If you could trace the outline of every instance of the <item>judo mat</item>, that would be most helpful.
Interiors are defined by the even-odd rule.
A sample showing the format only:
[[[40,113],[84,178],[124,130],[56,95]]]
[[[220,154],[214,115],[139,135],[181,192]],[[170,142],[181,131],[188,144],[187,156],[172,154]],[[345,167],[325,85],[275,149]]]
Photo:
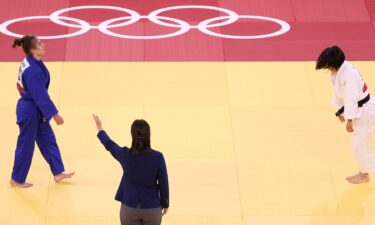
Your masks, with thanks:
[[[167,163],[170,187],[170,209],[162,224],[194,225],[373,225],[375,221],[375,173],[370,183],[358,185],[347,184],[345,177],[359,171],[350,148],[350,137],[345,128],[334,115],[335,110],[330,107],[331,88],[329,72],[314,70],[315,60],[321,51],[328,46],[339,45],[361,73],[372,92],[375,88],[375,2],[371,0],[241,0],[153,1],[37,0],[33,1],[20,0],[0,2],[0,146],[0,225],[97,225],[120,224],[119,217],[120,204],[113,199],[122,175],[121,167],[96,139],[97,131],[91,115],[95,113],[101,117],[104,128],[115,141],[122,145],[131,145],[130,126],[134,119],[145,118],[151,125],[151,147],[163,152]],[[14,37],[10,34],[33,34],[43,37],[47,52],[44,60],[51,73],[50,94],[65,121],[64,126],[53,126],[67,171],[75,171],[76,175],[68,181],[56,185],[45,161],[37,148],[27,181],[35,185],[30,189],[11,188],[9,184],[18,132],[15,113],[16,102],[19,97],[16,87],[19,62],[23,57],[22,50],[10,48]],[[120,24],[133,18],[123,9],[131,9],[143,17],[137,22],[124,26]],[[70,37],[55,37],[78,32],[87,28],[85,33]],[[158,10],[154,18],[160,19],[159,24],[150,21],[150,13]],[[52,22],[53,14],[69,25]],[[224,22],[239,15],[234,23]]]

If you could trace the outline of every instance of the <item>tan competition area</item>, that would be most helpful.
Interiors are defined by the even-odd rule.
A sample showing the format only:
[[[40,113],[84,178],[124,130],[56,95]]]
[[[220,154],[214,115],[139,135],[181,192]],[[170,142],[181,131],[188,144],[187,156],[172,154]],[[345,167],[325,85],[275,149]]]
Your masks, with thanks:
[[[36,149],[27,181],[33,183],[34,187],[24,190],[11,188],[9,184],[18,132],[16,121],[15,108],[18,97],[16,86],[18,63],[2,63],[0,67],[1,80],[0,87],[0,216],[0,225],[118,225],[120,204],[113,199],[122,175],[122,168],[101,145],[96,137],[97,132],[91,114],[97,112],[110,136],[121,145],[130,145],[130,125],[134,119],[143,118],[150,122],[152,135],[152,147],[163,152],[166,158],[170,181],[171,205],[168,215],[163,218],[164,225],[375,225],[375,176],[369,184],[353,185],[346,182],[345,177],[354,174],[358,169],[350,150],[350,138],[330,107],[331,86],[328,72],[314,70],[314,62],[186,62],[180,63],[136,62],[47,62],[52,78],[50,93],[66,123],[59,127],[52,121],[67,171],[76,170],[76,175],[68,182],[55,184],[47,164]],[[371,91],[375,92],[375,62],[353,62],[362,73]]]

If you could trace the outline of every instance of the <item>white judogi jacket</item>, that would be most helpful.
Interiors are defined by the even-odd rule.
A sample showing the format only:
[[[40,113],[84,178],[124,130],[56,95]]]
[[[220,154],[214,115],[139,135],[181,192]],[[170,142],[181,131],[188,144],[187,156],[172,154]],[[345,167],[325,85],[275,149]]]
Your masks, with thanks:
[[[341,66],[337,72],[331,72],[331,79],[334,87],[333,90],[333,94],[331,103],[337,110],[344,106],[344,111],[343,116],[347,119],[351,119],[360,118],[362,113],[362,108],[358,108],[358,101],[359,101],[366,97],[369,93],[367,86],[364,81],[362,77],[355,67],[349,61],[345,61]]]

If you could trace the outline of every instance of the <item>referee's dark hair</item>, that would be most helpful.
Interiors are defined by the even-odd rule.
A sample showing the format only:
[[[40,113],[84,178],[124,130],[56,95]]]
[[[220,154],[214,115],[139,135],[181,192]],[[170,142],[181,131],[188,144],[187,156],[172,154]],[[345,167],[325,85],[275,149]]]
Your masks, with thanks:
[[[130,150],[137,154],[147,153],[151,151],[150,138],[150,127],[148,123],[144,120],[135,120],[132,125],[131,127],[132,143],[131,148]]]
[[[323,50],[323,51],[318,58],[316,62],[316,70],[325,69],[335,70],[337,71],[341,66],[345,60],[345,55],[343,51],[337,46],[333,46]]]

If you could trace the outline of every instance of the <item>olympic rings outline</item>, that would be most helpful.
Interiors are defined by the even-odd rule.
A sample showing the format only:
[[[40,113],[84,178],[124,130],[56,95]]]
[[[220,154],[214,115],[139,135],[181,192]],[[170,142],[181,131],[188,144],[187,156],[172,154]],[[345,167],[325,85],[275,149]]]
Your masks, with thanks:
[[[71,21],[76,22],[82,25],[80,30],[77,31],[69,34],[60,35],[48,36],[38,36],[38,38],[43,39],[50,39],[67,38],[80,35],[85,33],[90,30],[90,24],[85,21],[79,19],[61,16],[60,17],[60,18]],[[31,16],[27,17],[22,17],[14,19],[9,20],[1,24],[0,25],[0,32],[1,32],[7,35],[19,38],[21,38],[23,35],[12,32],[7,29],[7,25],[8,26],[13,23],[26,20],[41,19],[48,19],[51,17],[47,16]]]
[[[177,19],[173,18],[160,16],[155,16],[162,19],[167,20],[173,21],[181,24],[181,29],[173,33],[163,35],[145,36],[141,36],[125,35],[112,32],[107,29],[109,23],[120,21],[119,20],[127,19],[131,16],[127,16],[125,17],[121,17],[108,20],[103,22],[99,24],[98,28],[101,32],[110,36],[113,36],[121,38],[136,39],[160,39],[165,38],[172,37],[184,34],[190,30],[190,27],[188,23],[182,20]],[[140,16],[140,18],[149,18],[146,16]]]
[[[81,28],[78,26],[73,24],[65,23],[65,22],[58,19],[59,16],[64,13],[76,10],[83,9],[108,9],[120,11],[128,13],[131,15],[130,20],[123,23],[113,25],[111,26],[110,24],[109,28],[112,28],[124,26],[137,22],[140,18],[140,14],[133,10],[127,8],[123,8],[114,6],[107,6],[96,5],[92,6],[79,6],[62,9],[56,11],[51,14],[50,15],[51,21],[60,25],[66,26],[68,27]],[[100,26],[94,26],[90,25],[90,28],[96,29]]]
[[[280,30],[277,31],[272,33],[260,35],[243,36],[229,35],[217,33],[206,28],[208,28],[207,24],[217,20],[220,20],[229,16],[222,16],[205,20],[199,23],[198,28],[200,31],[204,33],[209,35],[223,38],[238,39],[257,39],[278,36],[287,32],[290,30],[290,25],[287,23],[283,21],[278,19],[260,16],[244,15],[239,15],[240,19],[241,18],[260,19],[263,20],[275,22],[281,26]]]
[[[184,34],[191,29],[197,29],[206,34],[215,37],[235,39],[256,39],[273,37],[284,34],[290,30],[290,26],[287,22],[274,18],[262,16],[246,15],[239,15],[233,11],[228,9],[213,6],[197,5],[184,5],[167,7],[155,10],[150,13],[146,16],[142,15],[135,11],[127,8],[123,8],[115,6],[91,5],[79,6],[61,9],[54,12],[47,16],[31,16],[12,19],[4,22],[0,24],[0,32],[10,36],[18,37],[22,37],[22,35],[12,32],[7,29],[9,25],[20,21],[38,19],[49,19],[56,24],[69,27],[80,28],[82,29],[69,34],[49,36],[39,36],[40,39],[50,39],[67,38],[77,36],[83,34],[92,29],[97,29],[107,35],[121,38],[134,39],[159,39],[172,37]],[[246,18],[262,20],[274,22],[281,26],[280,30],[268,34],[245,36],[241,36],[217,33],[209,30],[209,28],[222,26],[232,24],[241,18]],[[180,28],[180,30],[169,34],[149,36],[139,36],[120,34],[108,30],[109,28],[113,28],[125,26],[138,22],[141,19],[147,19],[156,24],[163,26]],[[83,20],[65,16],[61,16],[61,14],[80,9],[108,9],[120,11],[130,14],[129,16],[119,17],[103,21],[99,25],[94,26]],[[179,9],[189,9],[204,9],[215,10],[226,13],[228,15],[211,18],[202,21],[197,25],[191,25],[185,21],[179,19],[158,15],[167,11]],[[109,24],[119,21],[129,19],[125,22],[112,25]],[[67,23],[62,20],[74,21],[77,24]],[[175,24],[167,23],[161,20],[165,20],[177,23]],[[228,19],[222,22],[212,24],[212,23],[224,19]]]
[[[223,8],[213,6],[193,5],[184,5],[180,6],[175,6],[163,8],[156,10],[153,11],[148,15],[150,20],[151,21],[157,24],[164,26],[174,27],[178,27],[177,25],[171,24],[166,23],[157,19],[155,17],[161,13],[172,10],[181,9],[189,9],[187,8],[194,9],[207,9],[220,11],[225,13],[228,14],[229,20],[209,26],[211,27],[215,27],[227,25],[233,23],[237,21],[239,17],[239,15],[233,11]],[[198,28],[198,25],[189,25],[191,29],[192,28]]]

